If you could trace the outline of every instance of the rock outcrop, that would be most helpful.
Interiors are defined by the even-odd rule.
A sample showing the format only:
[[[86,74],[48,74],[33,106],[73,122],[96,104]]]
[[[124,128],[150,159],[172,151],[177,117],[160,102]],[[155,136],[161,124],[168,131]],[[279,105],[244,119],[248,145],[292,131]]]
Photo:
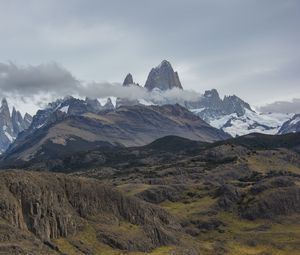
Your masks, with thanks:
[[[146,88],[151,91],[152,90],[156,88],[156,89],[165,90],[176,88],[181,89],[183,89],[177,72],[174,72],[174,71],[171,65],[168,61],[164,60],[163,60],[160,65],[155,68],[152,69],[149,74],[146,82],[145,87]]]
[[[128,86],[134,84],[133,78],[131,74],[130,73],[128,74],[127,75],[124,80],[123,85],[124,86]]]
[[[32,234],[36,237],[43,243],[51,244],[54,239],[72,237],[82,230],[85,225],[103,224],[97,235],[99,240],[115,248],[126,250],[149,251],[159,246],[165,245],[176,244],[180,241],[176,232],[180,231],[180,227],[175,221],[171,215],[159,208],[133,197],[126,197],[112,188],[101,184],[96,180],[74,177],[69,177],[65,175],[33,172],[9,171],[1,173],[0,186],[1,193],[0,204],[0,220],[8,222],[10,227]],[[100,231],[110,227],[109,218],[131,224],[140,229],[138,238],[129,236],[118,238],[114,241],[113,236],[120,236],[119,230]]]
[[[3,153],[16,138],[20,132],[21,132],[28,128],[31,122],[32,118],[27,112],[23,118],[20,112],[18,111],[13,107],[12,114],[11,116],[10,111],[10,110],[6,99],[4,98],[1,105],[0,112],[0,153]]]

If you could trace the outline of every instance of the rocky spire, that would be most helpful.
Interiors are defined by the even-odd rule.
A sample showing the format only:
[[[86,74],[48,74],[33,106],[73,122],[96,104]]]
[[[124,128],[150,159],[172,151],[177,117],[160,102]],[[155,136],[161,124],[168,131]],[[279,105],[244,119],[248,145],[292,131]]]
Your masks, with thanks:
[[[10,112],[6,98],[2,99],[2,103],[0,109],[0,154],[4,152],[8,147],[15,139],[19,133],[28,128],[31,123],[32,119],[32,117],[28,114],[24,115],[24,120],[20,112],[15,109],[13,106],[12,115],[10,115]]]
[[[132,73],[128,73],[124,80],[123,85],[124,86],[128,86],[132,84],[134,84],[133,78],[131,74]]]
[[[24,116],[24,120],[23,118],[25,124],[27,127],[28,128],[29,127],[31,123],[33,118],[30,114],[26,113]]]
[[[109,110],[114,109],[115,108],[112,102],[111,98],[108,98],[107,101],[103,107],[104,109]]]
[[[0,109],[1,113],[5,115],[10,116],[10,114],[8,104],[6,98],[3,98],[1,103],[1,107]]]
[[[152,69],[149,74],[146,82],[145,86],[148,90],[152,90],[156,88],[160,89],[161,90],[166,90],[176,88],[183,89],[177,72],[174,72],[174,71],[171,65],[167,60],[163,60],[160,65],[155,68]]]
[[[7,101],[5,98],[3,98],[0,110],[0,129],[2,126],[5,130],[12,131],[12,123],[9,109]]]

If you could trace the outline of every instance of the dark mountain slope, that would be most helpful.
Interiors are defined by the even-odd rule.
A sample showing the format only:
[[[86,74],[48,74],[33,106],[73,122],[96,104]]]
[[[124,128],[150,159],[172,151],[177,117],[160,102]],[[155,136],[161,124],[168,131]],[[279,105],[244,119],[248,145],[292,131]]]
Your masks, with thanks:
[[[294,149],[300,151],[300,133],[292,133],[281,135],[268,135],[257,133],[253,133],[251,134],[239,137],[233,139],[229,139],[223,142],[218,142],[213,145],[213,146],[217,146],[221,144],[229,144],[240,145],[250,149],[262,149],[269,150],[279,148],[283,148]]]
[[[39,119],[35,116],[32,127],[22,134],[6,152],[2,160],[17,160],[28,161],[35,158],[46,159],[52,158],[61,154],[66,155],[70,155],[81,150],[83,151],[98,147],[125,146],[125,147],[145,145],[159,138],[169,135],[175,135],[198,141],[212,142],[228,138],[230,136],[219,130],[212,127],[198,117],[194,115],[185,108],[178,105],[150,106],[134,105],[136,106],[124,106],[113,110],[101,111],[97,113],[82,110],[73,114],[65,113],[59,110],[52,113],[44,120],[44,116],[42,113],[43,124],[35,125],[36,123],[40,123]],[[73,108],[69,107],[69,111]]]

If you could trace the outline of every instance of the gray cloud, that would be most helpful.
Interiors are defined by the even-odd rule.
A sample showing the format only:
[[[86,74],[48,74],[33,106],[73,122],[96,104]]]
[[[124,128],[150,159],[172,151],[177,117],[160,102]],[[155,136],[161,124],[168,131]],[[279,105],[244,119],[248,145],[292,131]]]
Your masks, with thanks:
[[[27,97],[31,97],[35,96],[39,94],[43,94],[48,93],[57,96],[67,94],[72,94],[77,91],[80,84],[71,73],[56,63],[52,63],[35,66],[31,66],[21,67],[11,63],[8,64],[0,63],[0,88],[3,95],[9,96],[13,94],[15,96]]]
[[[287,101],[280,101],[269,104],[266,105],[259,108],[260,111],[263,112],[268,112],[287,113],[300,113],[300,98],[296,98],[289,102]]]
[[[0,63],[0,90],[2,95],[11,98],[15,102],[19,101],[18,105],[23,104],[34,104],[34,109],[41,108],[51,101],[58,97],[63,97],[69,95],[80,97],[102,98],[111,96],[132,99],[143,99],[156,102],[163,102],[182,103],[185,101],[195,101],[201,96],[198,92],[175,89],[162,92],[155,91],[151,92],[140,86],[134,86],[124,87],[119,83],[97,82],[87,83],[81,82],[76,78],[67,70],[55,62],[36,66],[20,66],[10,63],[8,64]]]

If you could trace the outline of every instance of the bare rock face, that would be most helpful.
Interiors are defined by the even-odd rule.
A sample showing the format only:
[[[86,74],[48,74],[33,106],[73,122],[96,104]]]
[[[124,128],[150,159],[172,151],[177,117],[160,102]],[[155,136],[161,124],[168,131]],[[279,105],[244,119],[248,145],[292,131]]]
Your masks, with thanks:
[[[278,132],[278,134],[282,134],[293,133],[300,132],[300,114],[295,114],[292,118],[284,123],[283,124]]]
[[[103,107],[103,109],[107,110],[111,110],[115,108],[110,97],[109,99],[108,97],[107,101]]]
[[[18,229],[36,237],[43,243],[51,244],[53,239],[70,237],[74,235],[82,229],[84,225],[88,223],[90,218],[94,218],[90,224],[102,224],[97,235],[100,242],[103,242],[115,248],[137,251],[149,251],[159,246],[175,244],[179,242],[177,233],[181,228],[175,221],[172,216],[165,211],[157,207],[132,197],[126,197],[112,188],[101,184],[95,180],[83,178],[71,177],[65,175],[33,172],[11,171],[0,173],[0,189],[1,193],[0,202],[0,221],[8,222],[10,228],[14,229]],[[136,236],[130,237],[122,235],[117,231],[110,230],[110,222],[106,222],[107,217],[118,221],[127,222],[136,226],[140,229],[138,237]],[[103,231],[103,229],[108,229],[108,231]]]
[[[130,73],[128,74],[127,75],[124,80],[123,85],[124,86],[128,86],[134,84],[133,78],[131,74]]]
[[[25,117],[24,115],[24,120],[20,112],[13,108],[11,116],[8,104],[6,99],[4,98],[2,101],[0,109],[0,153],[4,152],[15,139],[18,135],[19,133],[28,128],[31,122],[32,118],[30,115],[26,113]]]
[[[149,74],[146,82],[145,87],[146,88],[151,91],[152,90],[156,88],[162,90],[166,90],[175,88],[182,89],[183,89],[177,72],[174,72],[174,71],[171,65],[168,61],[164,60],[160,65],[155,68],[152,69]]]

